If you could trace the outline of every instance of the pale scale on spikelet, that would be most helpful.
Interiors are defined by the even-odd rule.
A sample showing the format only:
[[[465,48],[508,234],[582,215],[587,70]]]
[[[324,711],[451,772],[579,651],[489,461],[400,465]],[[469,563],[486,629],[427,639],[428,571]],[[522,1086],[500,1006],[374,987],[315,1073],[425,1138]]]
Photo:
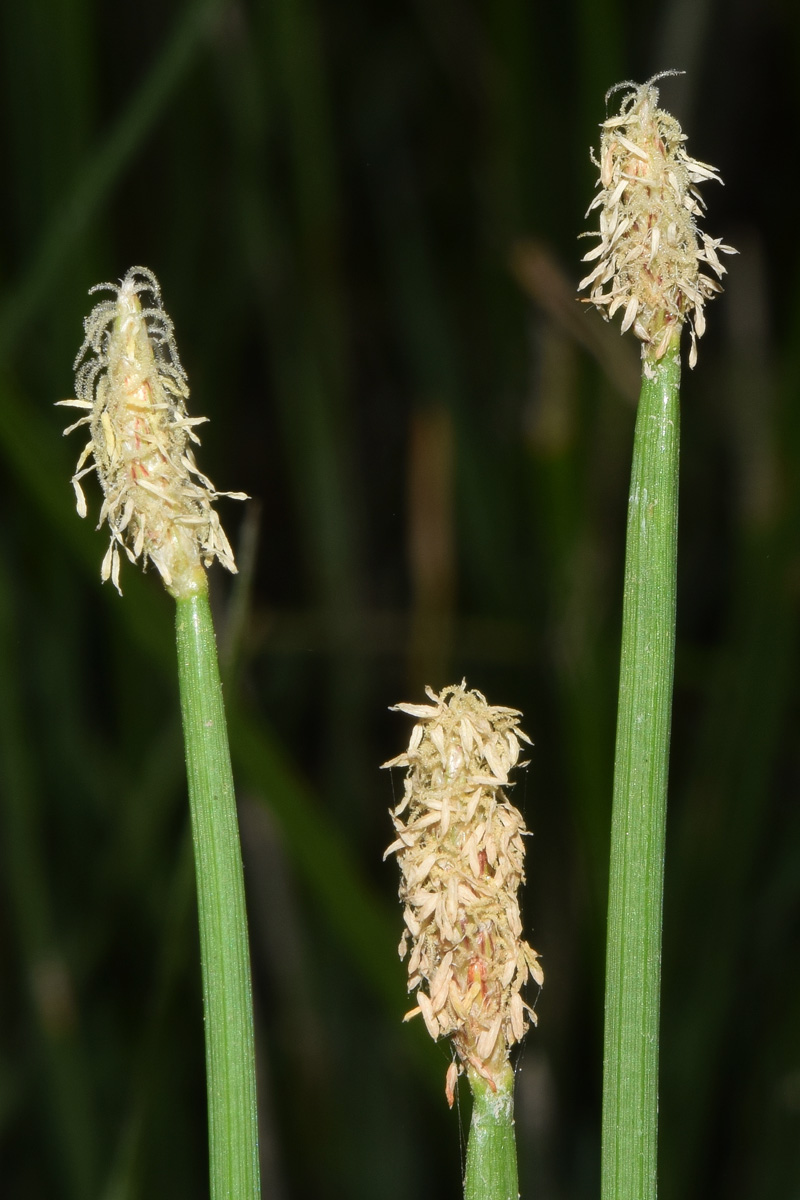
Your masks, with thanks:
[[[119,592],[120,546],[131,561],[153,562],[173,595],[192,589],[194,574],[217,558],[229,571],[236,572],[233,553],[212,503],[219,495],[246,500],[245,493],[217,492],[209,479],[198,470],[189,442],[200,443],[193,427],[208,419],[187,415],[188,381],[177,352],[172,322],[161,306],[160,288],[154,273],[143,267],[131,267],[119,286],[109,283],[97,285],[89,291],[111,290],[115,298],[99,302],[84,321],[85,338],[76,359],[76,399],[58,402],[88,413],[63,432],[89,425],[90,440],[80,455],[72,481],[79,515],[86,516],[87,506],[80,480],[95,469],[105,494],[97,528],[107,521],[112,537],[100,571],[103,581],[110,578]],[[140,295],[149,294],[152,302],[143,309]]]
[[[408,953],[408,989],[416,993],[416,1005],[406,1016],[406,1020],[420,1013],[432,1037],[451,1036],[462,1064],[475,1070],[492,1085],[507,1060],[509,1047],[520,1040],[537,1017],[520,992],[529,975],[540,986],[544,978],[537,954],[523,939],[517,891],[524,880],[524,821],[505,796],[509,770],[519,761],[520,743],[530,741],[518,726],[518,710],[489,705],[483,696],[462,684],[444,688],[439,695],[426,688],[431,704],[399,704],[393,709],[417,718],[407,750],[383,766],[407,768],[404,797],[391,814],[397,837],[385,854],[396,853],[401,870],[400,898],[404,903],[405,929],[398,950],[402,958]],[[447,1079],[447,1096],[451,1104],[455,1077],[451,1066]]]
[[[733,248],[699,230],[696,219],[703,215],[704,205],[696,186],[707,180],[722,182],[716,169],[689,156],[684,149],[685,136],[675,118],[657,107],[658,91],[652,84],[663,75],[657,75],[641,86],[629,82],[614,86],[605,97],[622,88],[629,88],[618,115],[603,122],[599,162],[592,153],[592,161],[600,168],[599,191],[586,213],[600,209],[599,230],[599,244],[584,256],[584,261],[598,263],[577,287],[591,289],[586,303],[593,303],[608,321],[622,309],[621,333],[630,328],[644,344],[642,353],[661,359],[686,322],[692,339],[688,364],[693,368],[697,360],[697,340],[705,331],[704,304],[722,289],[717,281],[726,273],[717,252],[736,253]],[[701,268],[709,266],[716,279]]]

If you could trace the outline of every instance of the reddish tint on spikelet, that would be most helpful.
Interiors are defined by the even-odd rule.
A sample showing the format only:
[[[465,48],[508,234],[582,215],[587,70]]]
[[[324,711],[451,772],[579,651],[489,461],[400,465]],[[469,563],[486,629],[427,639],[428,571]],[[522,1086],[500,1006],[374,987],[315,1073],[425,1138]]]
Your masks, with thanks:
[[[400,704],[394,709],[417,718],[407,751],[384,765],[407,767],[404,798],[391,814],[397,837],[385,854],[396,853],[401,870],[400,892],[406,927],[399,946],[401,958],[408,954],[408,989],[416,993],[416,1005],[405,1018],[421,1014],[432,1037],[451,1036],[462,1064],[475,1070],[493,1086],[507,1062],[509,1047],[522,1039],[529,1024],[537,1022],[533,1009],[522,999],[521,990],[529,976],[540,986],[544,978],[538,956],[523,938],[517,890],[524,881],[524,819],[504,795],[510,769],[518,762],[520,743],[530,741],[518,726],[518,711],[488,704],[483,696],[462,684],[444,688],[439,695],[426,688],[431,704]],[[452,1104],[454,1068],[448,1072],[447,1095]]]
[[[187,416],[188,381],[177,352],[172,322],[163,309],[156,275],[144,267],[131,267],[120,284],[99,284],[90,291],[110,290],[114,296],[97,304],[84,322],[85,338],[76,360],[76,399],[59,402],[87,412],[64,433],[88,424],[91,438],[82,452],[72,479],[79,515],[86,516],[87,507],[80,480],[95,469],[104,493],[98,527],[107,520],[112,537],[100,573],[119,590],[120,547],[131,561],[153,562],[172,594],[181,595],[191,590],[198,571],[216,558],[230,571],[236,571],[232,550],[211,503],[221,494],[244,500],[243,493],[219,493],[197,467],[190,443],[200,443],[193,427],[207,419]]]

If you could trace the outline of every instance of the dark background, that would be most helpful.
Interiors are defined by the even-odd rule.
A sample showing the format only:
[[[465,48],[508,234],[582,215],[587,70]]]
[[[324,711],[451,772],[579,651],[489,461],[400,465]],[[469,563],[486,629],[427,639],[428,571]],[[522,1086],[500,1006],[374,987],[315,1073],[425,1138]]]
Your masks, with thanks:
[[[661,1200],[793,1200],[800,1196],[800,812],[797,795],[800,394],[796,161],[800,122],[798,10],[794,3],[596,0],[384,0],[101,4],[94,0],[8,0],[0,8],[0,1189],[11,1200],[126,1200],[206,1194],[205,1107],[198,953],[169,601],[156,577],[123,564],[123,600],[98,577],[107,537],[92,530],[99,488],[88,480],[89,521],[78,520],[68,479],[83,442],[52,403],[69,395],[90,286],[142,263],[157,272],[192,387],[191,412],[210,416],[198,462],[220,489],[248,490],[252,503],[218,505],[242,567],[236,579],[211,571],[242,816],[254,962],[265,1194],[274,1198],[457,1198],[469,1101],[450,1114],[442,1093],[449,1052],[400,1019],[407,1005],[394,862],[381,864],[396,781],[376,768],[406,744],[410,722],[387,707],[464,677],[492,702],[520,707],[536,748],[513,793],[532,830],[524,904],[527,933],[547,971],[539,1022],[518,1057],[518,1124],[522,1196],[578,1200],[598,1195],[605,896],[624,524],[637,378],[637,346],[573,299],[595,171],[589,160],[609,85],[674,67],[688,72],[659,86],[689,135],[689,152],[719,167],[727,186],[707,185],[708,229],[740,249],[684,387],[678,647],[666,889],[661,1118]]]

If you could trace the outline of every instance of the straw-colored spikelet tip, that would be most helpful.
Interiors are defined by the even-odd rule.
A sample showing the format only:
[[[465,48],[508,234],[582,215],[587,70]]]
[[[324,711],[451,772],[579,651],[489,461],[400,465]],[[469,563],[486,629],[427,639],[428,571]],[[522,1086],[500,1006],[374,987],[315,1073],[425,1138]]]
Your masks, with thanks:
[[[518,761],[521,743],[530,740],[519,728],[517,710],[489,705],[479,691],[468,691],[464,682],[444,688],[439,695],[426,688],[431,704],[399,704],[393,709],[417,718],[407,751],[383,766],[407,768],[404,797],[391,814],[397,837],[385,854],[396,853],[401,871],[400,897],[404,904],[405,929],[398,949],[402,959],[408,952],[408,990],[416,993],[416,1005],[405,1018],[421,1014],[432,1038],[452,1037],[461,1065],[453,1063],[447,1073],[446,1093],[451,1106],[458,1070],[470,1067],[493,1087],[508,1060],[509,1047],[520,1040],[537,1017],[520,993],[529,975],[540,986],[544,976],[537,954],[523,939],[517,890],[524,881],[524,819],[505,797],[509,771]]]
[[[722,182],[716,169],[689,157],[684,148],[685,137],[678,122],[658,106],[657,75],[645,84],[623,83],[610,90],[605,100],[616,90],[627,89],[619,114],[601,124],[600,159],[591,158],[600,171],[599,190],[587,213],[600,209],[599,232],[600,241],[582,260],[597,263],[578,287],[591,289],[585,302],[594,304],[609,321],[619,309],[623,311],[621,333],[630,328],[643,343],[643,357],[661,359],[687,322],[691,334],[690,368],[697,362],[697,340],[705,331],[704,303],[722,290],[718,280],[726,273],[717,252],[735,253],[734,249],[698,230],[697,219],[703,216],[704,205],[696,186],[710,179]],[[715,277],[703,272],[707,266]]]
[[[75,362],[77,398],[58,402],[87,412],[64,432],[88,425],[91,438],[80,455],[72,481],[80,517],[86,516],[88,506],[79,481],[95,468],[104,493],[98,528],[107,520],[112,537],[100,571],[104,582],[110,578],[119,592],[120,548],[132,562],[154,563],[170,593],[180,598],[204,587],[204,570],[216,557],[229,571],[236,572],[232,550],[211,503],[219,496],[247,499],[244,493],[218,492],[197,467],[190,443],[200,443],[193,428],[207,419],[187,416],[188,381],[177,352],[172,322],[161,306],[160,287],[154,273],[143,267],[131,267],[120,284],[99,284],[89,292],[110,291],[113,297],[99,302],[84,321],[85,338]]]

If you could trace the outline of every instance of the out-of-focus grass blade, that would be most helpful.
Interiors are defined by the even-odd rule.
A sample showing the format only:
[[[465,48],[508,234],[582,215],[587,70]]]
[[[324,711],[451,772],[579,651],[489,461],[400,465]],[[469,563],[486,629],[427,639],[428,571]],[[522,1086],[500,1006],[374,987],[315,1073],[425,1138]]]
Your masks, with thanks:
[[[670,984],[664,1008],[664,1027],[669,1053],[665,1055],[664,1200],[702,1194],[701,1171],[730,1039],[741,1023],[740,982],[752,941],[765,935],[753,920],[753,897],[763,856],[769,853],[770,824],[775,812],[775,771],[790,718],[798,648],[795,578],[800,495],[795,466],[800,449],[800,428],[796,414],[796,364],[791,348],[784,362],[785,375],[776,388],[776,412],[767,401],[776,385],[762,372],[767,359],[765,348],[732,330],[727,402],[734,412],[758,395],[771,422],[766,432],[775,450],[755,468],[756,438],[745,428],[739,432],[740,456],[751,469],[763,470],[761,502],[741,510],[728,625],[708,674],[703,715],[689,773],[688,798],[674,832],[675,860],[682,868],[666,907],[666,977]],[[731,290],[745,286],[750,314],[767,301],[752,284],[731,283]],[[800,311],[796,313],[787,347],[797,346]]]
[[[232,708],[230,723],[231,748],[234,761],[249,788],[261,797],[275,815],[297,871],[347,951],[352,962],[357,963],[362,978],[391,1011],[396,1011],[403,1000],[402,987],[398,987],[398,971],[392,959],[397,922],[361,879],[348,845],[295,774],[284,752],[264,724],[240,709]]]
[[[231,721],[231,738],[235,756],[246,770],[251,787],[270,805],[275,801],[290,853],[312,894],[325,901],[323,913],[352,955],[361,974],[383,1000],[395,1007],[402,1002],[402,991],[398,995],[397,972],[389,970],[390,956],[383,960],[379,946],[391,947],[394,941],[393,922],[380,919],[381,905],[359,873],[338,835],[309,792],[303,790],[273,741],[265,723],[261,727],[242,716],[243,730],[240,737],[235,712]],[[68,479],[70,472],[42,420],[5,390],[5,410],[10,421],[0,424],[0,441],[11,464],[53,526],[92,572],[98,571],[98,538],[90,533],[58,491],[57,481]],[[165,672],[173,666],[168,614],[162,614],[157,595],[144,580],[131,571],[124,582],[130,603],[119,605],[115,594],[108,592],[112,611],[147,656]]]
[[[12,579],[6,573],[7,561],[0,564],[0,788],[0,826],[3,832],[4,888],[10,900],[28,992],[24,1002],[34,1019],[44,1066],[45,1109],[53,1121],[65,1194],[77,1200],[92,1194],[96,1173],[98,1152],[78,1028],[76,1007],[69,970],[58,943],[44,857],[44,839],[31,745],[25,735],[19,687],[22,678],[15,627]],[[40,1131],[43,1144],[48,1136]]]
[[[222,0],[197,0],[186,7],[172,34],[140,88],[99,149],[78,172],[71,191],[57,207],[42,235],[36,252],[23,277],[6,298],[0,310],[0,359],[7,355],[25,326],[47,300],[62,268],[68,260],[81,236],[86,232],[121,172],[136,152],[182,78],[214,15],[222,7]]]
[[[102,543],[88,522],[79,520],[72,504],[69,483],[74,467],[73,457],[54,435],[54,429],[32,405],[23,403],[16,388],[0,376],[0,450],[18,483],[44,518],[44,526],[49,532],[41,537],[57,537],[98,581]],[[109,593],[106,597],[111,613],[129,629],[138,644],[162,664],[170,661],[172,639],[168,612],[162,612],[155,593],[137,573],[131,572],[126,582],[126,590],[133,602],[122,606],[113,603],[114,597]]]

